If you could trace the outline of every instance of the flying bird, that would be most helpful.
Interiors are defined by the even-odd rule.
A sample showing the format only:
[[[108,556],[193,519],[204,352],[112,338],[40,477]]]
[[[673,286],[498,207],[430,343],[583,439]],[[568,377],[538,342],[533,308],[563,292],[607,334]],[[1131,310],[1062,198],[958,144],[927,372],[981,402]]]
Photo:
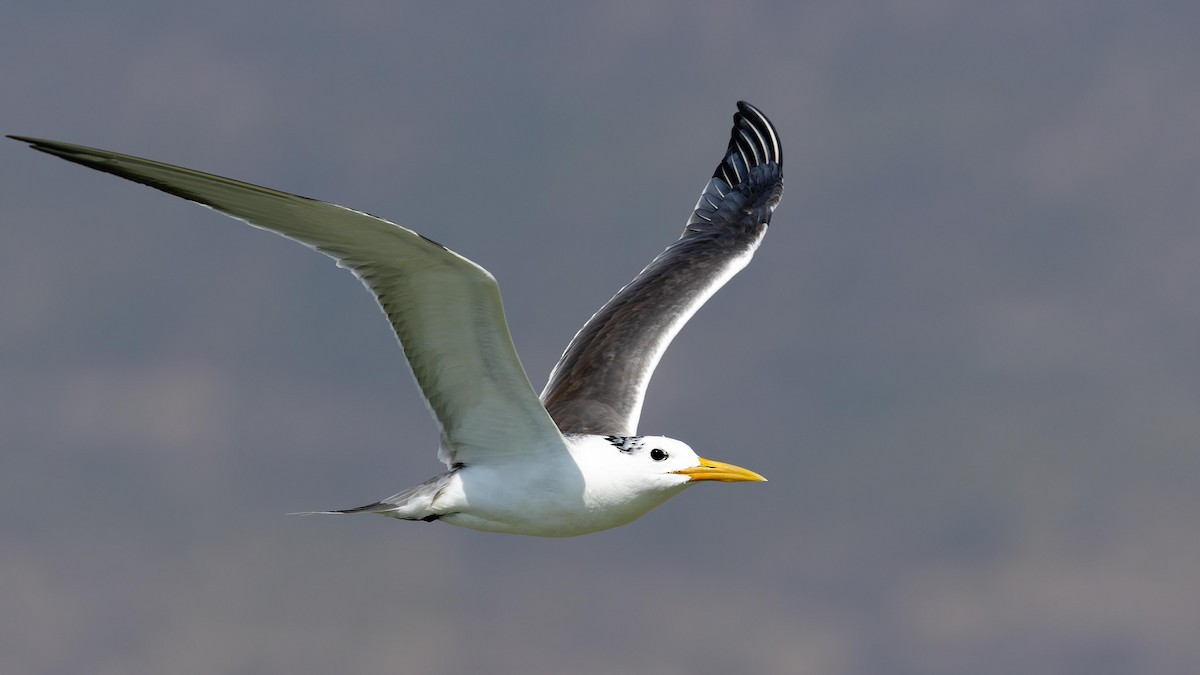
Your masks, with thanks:
[[[404,520],[439,521],[484,531],[552,537],[576,536],[630,523],[692,484],[705,481],[764,481],[763,477],[744,468],[699,457],[686,443],[668,437],[638,435],[637,428],[646,387],[662,354],[678,331],[707,299],[749,263],[782,196],[782,150],[775,127],[755,106],[739,101],[728,147],[686,223],[683,234],[587,321],[567,346],[540,397],[534,391],[513,346],[495,278],[484,268],[425,236],[364,212],[173,165],[79,145],[21,136],[9,136],[48,154],[179,196],[305,245],[328,256],[357,276],[373,295],[388,318],[440,432],[439,458],[449,470],[423,483],[375,503],[329,514],[376,513]]]

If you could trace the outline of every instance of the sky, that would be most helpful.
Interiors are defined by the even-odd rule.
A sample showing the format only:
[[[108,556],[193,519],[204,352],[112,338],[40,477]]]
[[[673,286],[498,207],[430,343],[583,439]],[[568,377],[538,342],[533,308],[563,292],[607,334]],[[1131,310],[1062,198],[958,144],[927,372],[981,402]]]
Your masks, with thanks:
[[[1200,663],[1200,302],[1200,68],[1200,8],[1187,2],[887,2],[591,3],[213,2],[8,3],[0,13],[0,131],[86,144],[175,163],[366,210],[423,233],[488,268],[500,281],[515,342],[536,390],[581,323],[677,235],[725,146],[736,100],[750,100],[775,122],[784,145],[786,193],[754,262],[698,312],[667,353],[649,390],[640,431],[682,438],[702,454],[758,470],[770,483],[696,486],[631,525],[571,540],[525,538],[374,517],[300,518],[285,513],[366,504],[438,474],[437,436],[384,319],[357,281],[322,256],[183,201],[4,142],[0,155],[0,670],[7,673],[569,673],[919,675],[1194,673]]]

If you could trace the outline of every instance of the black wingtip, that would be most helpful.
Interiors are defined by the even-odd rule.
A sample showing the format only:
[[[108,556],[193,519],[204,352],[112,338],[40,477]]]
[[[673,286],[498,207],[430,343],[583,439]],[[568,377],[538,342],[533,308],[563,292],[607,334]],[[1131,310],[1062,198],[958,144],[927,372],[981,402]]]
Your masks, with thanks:
[[[756,227],[768,223],[772,212],[779,203],[783,192],[782,147],[774,126],[766,116],[754,106],[744,101],[738,101],[729,143],[723,157],[701,195],[687,224],[686,231],[700,231],[709,229],[715,222],[747,222]]]
[[[782,148],[775,127],[759,109],[745,101],[737,101],[738,112],[734,116],[734,122],[725,158],[713,173],[713,177],[723,180],[728,186],[734,186],[744,181],[750,170],[757,166],[773,164],[783,166]]]
[[[43,139],[18,135],[6,135],[7,138],[18,142],[25,143],[32,149],[45,152],[46,150],[42,145]]]
[[[43,139],[19,135],[6,135],[7,138],[27,144],[34,149],[44,149],[40,146],[53,142]]]
[[[92,165],[80,159],[80,150],[92,150],[88,148],[46,139],[17,135],[7,135],[7,138],[28,144],[31,149],[65,159],[70,161],[90,166]]]

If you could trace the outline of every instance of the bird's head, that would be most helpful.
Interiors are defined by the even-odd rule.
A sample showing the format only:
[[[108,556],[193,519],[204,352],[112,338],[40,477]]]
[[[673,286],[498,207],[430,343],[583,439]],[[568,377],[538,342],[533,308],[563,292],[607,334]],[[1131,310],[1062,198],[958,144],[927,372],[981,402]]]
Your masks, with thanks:
[[[759,482],[767,480],[755,472],[730,464],[702,458],[685,442],[662,436],[643,436],[621,437],[611,436],[604,438],[620,456],[621,473],[631,474],[650,485],[666,488],[676,488],[700,481],[739,482],[748,481]]]
[[[691,483],[702,481],[738,482],[743,481],[764,481],[763,476],[743,468],[701,458],[684,442],[660,436],[578,436],[571,438],[569,445],[572,456],[583,474],[585,486],[584,499],[587,512],[599,514],[594,529],[604,529],[632,521],[680,492]]]

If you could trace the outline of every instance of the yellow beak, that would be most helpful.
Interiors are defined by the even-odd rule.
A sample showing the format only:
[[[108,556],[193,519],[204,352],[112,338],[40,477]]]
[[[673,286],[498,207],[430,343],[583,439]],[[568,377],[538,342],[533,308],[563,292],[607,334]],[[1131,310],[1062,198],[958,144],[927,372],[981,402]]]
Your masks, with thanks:
[[[687,476],[692,481],[702,481],[709,480],[725,482],[739,482],[743,481],[762,482],[767,481],[764,477],[750,470],[727,463],[699,458],[700,465],[679,470],[673,473]]]

